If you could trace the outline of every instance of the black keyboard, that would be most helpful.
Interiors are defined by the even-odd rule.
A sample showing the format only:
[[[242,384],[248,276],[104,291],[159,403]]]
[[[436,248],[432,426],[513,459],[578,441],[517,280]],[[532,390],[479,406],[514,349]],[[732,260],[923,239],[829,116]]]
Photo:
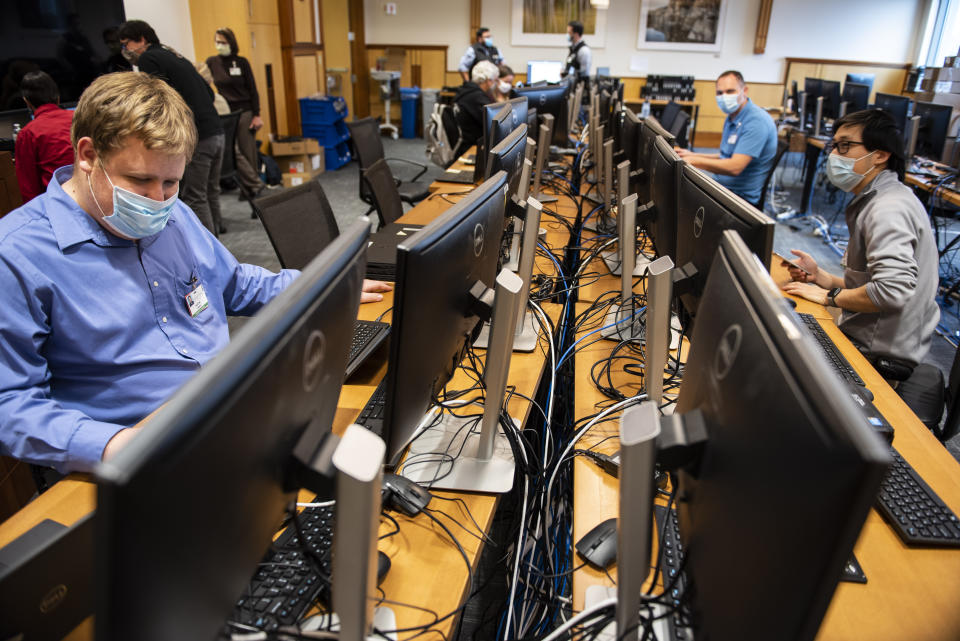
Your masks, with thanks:
[[[321,560],[323,575],[318,574],[315,562],[305,557],[297,538],[295,525],[291,522],[273,544],[261,562],[245,593],[237,602],[230,621],[268,631],[297,622],[317,602],[329,602],[329,580],[332,570],[330,549],[332,545],[336,509],[332,507],[305,507],[297,516],[307,544]]]
[[[390,323],[358,320],[355,325],[354,333],[352,337],[349,358],[345,378],[349,378],[353,373],[380,344],[388,337],[390,330]]]
[[[356,423],[364,426],[369,430],[378,435],[383,435],[383,422],[385,414],[386,386],[386,379],[384,378],[377,387],[357,418]]]
[[[813,315],[802,313],[797,313],[798,317],[811,333],[820,346],[829,363],[840,377],[848,383],[862,387],[867,387],[864,382],[845,358]]]
[[[906,544],[942,547],[960,547],[960,524],[957,517],[896,450],[890,447],[894,461],[885,477],[878,497],[877,508]]]
[[[676,510],[657,505],[654,509],[657,537],[663,532],[663,538],[659,540],[659,547],[661,576],[660,580],[665,587],[673,585],[668,596],[673,610],[678,607],[687,584],[687,577],[681,570],[683,551],[683,545],[680,538],[679,524]],[[692,630],[684,625],[681,615],[677,613],[667,619],[668,637],[671,641],[685,641],[693,638]],[[664,528],[664,519],[668,520]]]

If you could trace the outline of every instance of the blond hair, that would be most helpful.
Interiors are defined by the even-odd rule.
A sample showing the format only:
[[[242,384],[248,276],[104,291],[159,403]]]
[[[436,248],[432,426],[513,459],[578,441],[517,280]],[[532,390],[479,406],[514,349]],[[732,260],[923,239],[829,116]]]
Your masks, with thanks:
[[[75,111],[71,132],[71,142],[75,151],[80,138],[89,136],[98,155],[105,157],[122,148],[125,139],[131,135],[140,140],[148,150],[158,150],[171,154],[183,154],[189,162],[196,145],[197,135],[193,114],[178,92],[162,80],[145,73],[129,71],[106,74],[95,79],[81,96]]]

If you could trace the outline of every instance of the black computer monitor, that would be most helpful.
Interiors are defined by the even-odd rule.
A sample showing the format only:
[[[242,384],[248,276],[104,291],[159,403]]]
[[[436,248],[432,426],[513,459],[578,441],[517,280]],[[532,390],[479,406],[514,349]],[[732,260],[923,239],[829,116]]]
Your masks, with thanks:
[[[847,81],[843,88],[842,101],[847,102],[846,114],[867,109],[869,102],[870,87],[868,85]]]
[[[642,120],[631,110],[625,107],[620,126],[619,135],[614,138],[615,144],[615,151],[624,153],[626,158],[630,163],[632,172],[634,173],[639,166],[638,154],[639,146],[639,137],[642,126]]]
[[[497,103],[491,103],[483,107],[483,135],[481,141],[478,145],[475,163],[475,182],[478,182],[486,176],[486,161],[489,155],[489,151],[507,137],[514,128],[512,113],[512,105],[508,102],[501,102]]]
[[[666,130],[660,124],[654,117],[650,116],[644,119],[639,138],[639,147],[637,153],[637,167],[642,168],[644,172],[637,181],[634,191],[638,194],[638,200],[642,203],[648,202],[651,198],[650,194],[649,165],[652,159],[653,149],[656,139],[661,136],[670,146],[675,145],[675,138]]]
[[[914,150],[914,154],[939,162],[942,156],[945,142],[949,128],[953,108],[950,106],[917,101],[914,105],[913,116],[920,116],[916,144]]]
[[[340,234],[291,284],[243,327],[224,350],[185,384],[124,449],[96,469],[98,487],[95,532],[96,640],[215,638],[249,581],[299,487],[305,487],[325,498],[334,498],[334,477],[328,463],[336,440],[330,436],[358,310],[370,224],[365,217]]]
[[[522,124],[526,124],[528,121],[528,101],[526,97],[519,97],[508,100],[507,102],[511,105],[511,123],[513,130]]]
[[[865,74],[847,73],[845,79],[845,83],[851,82],[868,86],[868,95],[872,90],[875,78],[875,74]]]
[[[646,227],[650,239],[658,256],[669,256],[676,265],[677,206],[678,178],[682,162],[671,145],[663,137],[657,137],[648,164],[650,175],[650,197],[652,204]]]
[[[698,409],[708,436],[698,461],[678,473],[677,500],[680,532],[693,601],[696,638],[807,641],[813,640],[875,497],[890,459],[886,445],[878,438],[814,343],[802,328],[767,273],[736,234],[725,232],[718,246],[701,304],[711,312],[702,314],[694,330],[676,410],[684,422]]]
[[[511,198],[517,194],[523,162],[525,154],[527,135],[527,127],[525,123],[515,129],[488,154],[486,169],[486,179],[500,171],[506,172],[508,179],[508,185],[507,198]]]
[[[905,96],[877,92],[875,99],[875,107],[885,110],[892,115],[901,133],[906,133],[906,125],[909,114],[910,104],[911,100]]]
[[[604,130],[609,133],[609,123],[611,115],[613,98],[611,92],[606,89],[601,89],[599,92],[598,103],[598,124],[604,126]]]
[[[529,108],[536,108],[541,117],[545,114],[550,114],[554,116],[554,126],[551,144],[567,148],[569,135],[568,126],[569,120],[567,104],[570,87],[567,83],[557,85],[545,85],[529,87],[521,87],[516,90],[517,94],[528,99]]]
[[[823,101],[822,118],[835,119],[839,117],[839,110],[841,94],[841,85],[839,81],[825,80],[821,80],[821,94]],[[815,103],[812,108],[815,109]]]
[[[538,131],[539,123],[538,117],[538,113],[536,109],[528,109],[527,114],[527,119],[528,131]]]
[[[508,190],[506,174],[501,172],[491,177],[444,213],[398,246],[396,277],[389,357],[385,388],[385,413],[382,436],[387,443],[387,462],[394,465],[417,432],[421,420],[457,367],[466,348],[472,342],[482,323],[471,304],[470,289],[478,281],[490,288],[494,288],[504,222],[504,206]]]
[[[774,221],[702,172],[684,163],[678,178],[676,264],[684,273],[683,284],[677,283],[676,291],[689,315],[695,316],[708,277],[711,264],[725,230],[737,231],[749,247],[769,270],[774,230]]]
[[[804,81],[805,107],[805,120],[810,123],[814,121],[817,99],[821,94],[821,79],[806,77]]]

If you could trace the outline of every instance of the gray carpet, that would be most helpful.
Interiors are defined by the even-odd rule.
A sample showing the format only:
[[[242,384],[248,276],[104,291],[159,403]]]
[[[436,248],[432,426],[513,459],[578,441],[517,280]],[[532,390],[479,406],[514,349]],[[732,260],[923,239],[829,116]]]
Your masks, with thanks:
[[[245,202],[239,201],[235,190],[221,195],[222,216],[229,231],[220,238],[239,261],[259,265],[274,271],[281,267],[260,221],[251,218],[251,207]],[[826,269],[834,273],[841,273],[840,255],[825,242],[822,227],[814,224],[812,217],[797,217],[778,222],[775,233],[775,246],[800,249],[809,253]],[[337,170],[324,173],[318,178],[342,229],[368,211],[368,205],[359,199],[357,163],[352,162]],[[802,153],[786,153],[775,177],[777,187],[775,200],[767,205],[768,213],[784,212],[799,207],[802,184]],[[437,178],[443,170],[429,162],[424,152],[424,139],[383,139],[386,156],[390,158],[400,158],[427,165],[428,169],[419,181],[428,184]],[[819,214],[829,225],[831,234],[841,236],[845,229],[842,212],[845,201],[838,192],[831,193],[821,187],[815,190],[811,213]],[[945,338],[935,335],[930,353],[925,360],[937,366],[948,376],[956,349]],[[419,169],[402,162],[393,162],[391,167],[396,177],[402,180],[412,178]],[[960,460],[960,435],[948,443],[948,449]],[[955,315],[944,314],[945,320],[954,332],[958,324]],[[234,332],[246,319],[230,318],[230,329]]]

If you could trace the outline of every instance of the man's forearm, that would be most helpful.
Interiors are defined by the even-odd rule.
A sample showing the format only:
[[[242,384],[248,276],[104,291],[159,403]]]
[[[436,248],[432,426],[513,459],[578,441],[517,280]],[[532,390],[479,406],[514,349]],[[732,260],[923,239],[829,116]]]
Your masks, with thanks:
[[[842,309],[855,312],[877,313],[881,310],[874,304],[867,294],[866,285],[851,289],[843,289],[834,299],[835,303]],[[833,286],[841,286],[842,284]]]
[[[740,169],[732,159],[728,158],[721,158],[717,155],[692,154],[684,156],[684,159],[696,168],[708,171],[717,174],[732,176],[738,175]]]
[[[822,288],[829,290],[838,287],[842,288],[845,284],[843,278],[832,274],[821,268],[818,268],[815,283]],[[856,311],[863,311],[861,310],[853,310]]]

